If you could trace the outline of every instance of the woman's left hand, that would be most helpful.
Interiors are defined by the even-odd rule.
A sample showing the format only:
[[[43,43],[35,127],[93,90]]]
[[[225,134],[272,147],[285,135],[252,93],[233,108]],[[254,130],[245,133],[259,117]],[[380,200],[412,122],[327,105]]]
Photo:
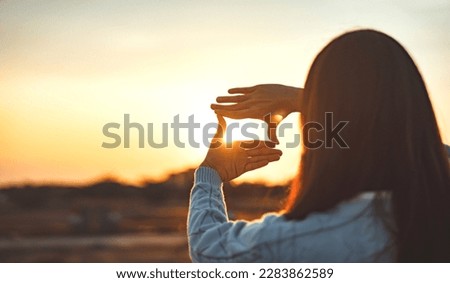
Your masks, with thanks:
[[[279,160],[282,153],[280,150],[274,148],[275,144],[271,142],[262,141],[258,140],[254,141],[235,141],[230,144],[224,142],[223,137],[226,127],[226,123],[223,117],[219,115],[217,115],[219,123],[216,134],[211,142],[210,148],[205,159],[200,166],[211,167],[217,171],[223,182],[229,181],[249,171],[257,169],[266,166],[271,162]]]
[[[285,117],[291,113],[300,111],[304,89],[277,84],[262,84],[249,87],[232,88],[228,92],[231,94],[240,94],[229,96],[220,96],[216,98],[217,103],[212,104],[211,107],[217,114],[234,119],[244,119],[249,118],[262,120],[268,124],[268,136],[270,140],[278,144],[278,140],[276,134],[276,127]]]

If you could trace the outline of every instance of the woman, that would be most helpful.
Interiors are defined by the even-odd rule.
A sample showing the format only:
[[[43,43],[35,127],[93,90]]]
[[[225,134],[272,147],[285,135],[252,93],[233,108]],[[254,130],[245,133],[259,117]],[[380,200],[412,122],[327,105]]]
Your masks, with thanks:
[[[402,46],[388,35],[372,30],[359,30],[342,35],[327,45],[314,60],[308,75],[304,90],[278,85],[263,85],[229,90],[236,96],[219,97],[212,107],[218,115],[220,126],[217,134],[205,159],[195,173],[195,182],[192,190],[188,223],[190,253],[193,261],[321,262],[407,262],[450,261],[450,188],[449,165],[425,85],[415,64]],[[234,118],[261,118],[270,113],[285,116],[294,111],[300,111],[303,144],[299,169],[292,186],[285,210],[267,215],[257,221],[229,221],[220,185],[248,171],[267,165],[279,159],[281,152],[262,143],[251,149],[245,149],[237,142],[232,149],[219,142],[225,124],[222,115]],[[327,132],[307,125],[327,125],[327,113],[331,113],[334,124],[342,120],[346,123],[339,133],[345,144],[330,141]]]

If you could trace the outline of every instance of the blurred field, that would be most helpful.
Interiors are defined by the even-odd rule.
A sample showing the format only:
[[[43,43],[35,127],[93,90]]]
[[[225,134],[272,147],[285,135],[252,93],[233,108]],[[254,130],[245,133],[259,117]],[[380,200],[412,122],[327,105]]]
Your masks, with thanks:
[[[193,169],[173,175],[164,182],[158,183],[149,183],[141,187],[127,186],[111,181],[104,181],[85,187],[27,186],[23,187],[5,188],[0,191],[0,262],[185,262],[189,261],[186,233],[186,221],[188,209],[189,194],[193,179]],[[265,212],[272,211],[280,208],[282,199],[286,192],[286,187],[268,187],[251,184],[242,184],[238,186],[225,185],[224,189],[230,217],[249,219],[257,218]]]

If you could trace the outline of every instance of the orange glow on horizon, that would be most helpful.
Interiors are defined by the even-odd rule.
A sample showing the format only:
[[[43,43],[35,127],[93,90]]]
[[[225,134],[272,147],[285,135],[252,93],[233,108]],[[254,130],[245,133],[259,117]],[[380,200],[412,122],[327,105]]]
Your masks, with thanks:
[[[0,187],[16,184],[52,182],[80,184],[112,175],[120,181],[137,184],[147,179],[162,180],[169,174],[198,166],[207,152],[201,129],[195,130],[194,139],[202,145],[194,147],[187,143],[187,131],[181,129],[180,138],[187,144],[184,148],[175,145],[170,123],[177,114],[184,122],[191,114],[203,126],[217,121],[210,106],[217,96],[226,94],[228,88],[265,83],[278,83],[302,87],[312,60],[328,41],[341,33],[358,26],[379,29],[398,39],[413,55],[425,79],[445,142],[450,143],[450,119],[447,75],[449,66],[448,33],[442,23],[446,10],[433,1],[413,6],[406,0],[395,4],[359,2],[350,11],[333,2],[331,9],[325,9],[321,3],[304,3],[293,1],[252,4],[248,2],[218,5],[211,3],[185,5],[181,8],[173,3],[144,1],[131,5],[115,0],[104,3],[96,2],[81,4],[75,1],[70,4],[44,0],[38,2],[4,1],[0,3],[1,41],[0,96],[3,105],[0,114]],[[298,115],[292,114],[283,121],[294,124],[280,140],[280,148],[284,151],[280,161],[238,178],[237,182],[252,181],[273,184],[283,183],[293,177],[298,167],[300,147],[288,149],[284,146],[298,130]],[[147,140],[147,124],[154,123],[154,140],[161,141],[163,124],[168,122],[169,146],[162,148],[138,147],[137,131],[133,130],[130,148],[119,147],[112,149],[103,148],[102,143],[112,141],[103,135],[102,128],[107,123],[119,123],[122,127],[116,130],[123,140],[123,114],[130,114],[132,121],[144,125]],[[233,130],[233,140],[251,139]],[[258,129],[255,133],[264,140],[264,130]],[[405,13],[405,6],[412,10],[411,14]]]

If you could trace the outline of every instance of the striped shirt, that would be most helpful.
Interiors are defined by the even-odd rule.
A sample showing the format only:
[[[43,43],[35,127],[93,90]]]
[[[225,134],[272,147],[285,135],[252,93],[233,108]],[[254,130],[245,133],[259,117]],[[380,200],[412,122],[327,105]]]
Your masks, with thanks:
[[[218,174],[214,169],[206,167],[199,167],[195,173],[194,185],[192,189],[188,219],[188,235],[190,256],[193,262],[389,262],[395,259],[395,250],[391,244],[392,240],[382,221],[375,214],[373,208],[375,193],[369,192],[364,193],[355,198],[340,204],[326,212],[309,214],[304,220],[298,221],[286,220],[282,214],[272,213],[265,214],[261,219],[253,221],[229,221],[222,189],[222,182]]]

